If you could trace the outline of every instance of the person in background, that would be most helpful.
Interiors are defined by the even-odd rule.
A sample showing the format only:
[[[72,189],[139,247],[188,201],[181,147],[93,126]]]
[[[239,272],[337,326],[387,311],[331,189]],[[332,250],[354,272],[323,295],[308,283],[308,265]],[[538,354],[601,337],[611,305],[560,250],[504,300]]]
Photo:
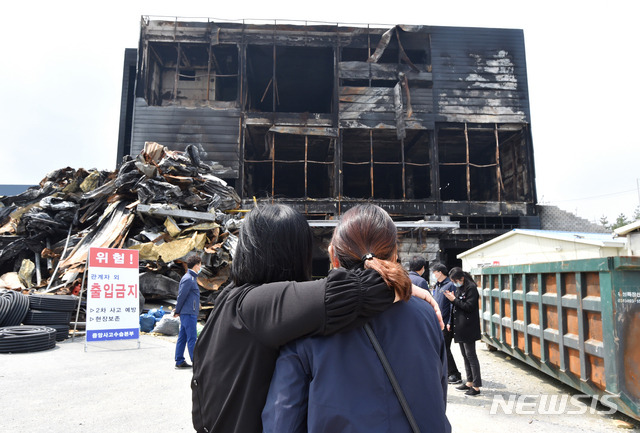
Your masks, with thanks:
[[[264,433],[402,433],[411,431],[410,425],[375,350],[364,329],[360,328],[326,337],[312,337],[301,339],[282,348],[276,366],[262,418]],[[336,228],[328,250],[332,265],[355,271],[369,268],[377,270],[387,282],[403,299],[369,321],[387,357],[421,432],[447,433],[452,430],[445,413],[447,392],[446,359],[443,336],[434,310],[425,303],[410,295],[412,285],[407,273],[397,261],[397,233],[395,225],[387,213],[375,204],[357,205],[345,213]]]
[[[182,278],[179,284],[179,291],[176,305],[173,316],[180,317],[180,327],[176,345],[175,358],[175,364],[176,368],[190,368],[193,366],[185,361],[184,355],[185,345],[187,346],[190,358],[193,363],[194,356],[194,349],[197,337],[197,319],[200,308],[200,291],[197,282],[197,276],[201,268],[201,258],[195,254],[188,257],[186,262],[188,270]]]
[[[409,277],[413,284],[426,290],[430,290],[428,283],[423,276],[427,264],[426,260],[422,257],[418,256],[414,256],[409,263]]]
[[[475,342],[481,338],[478,301],[479,297],[477,286],[471,275],[458,267],[453,267],[449,273],[449,277],[456,288],[455,295],[451,290],[443,293],[452,304],[453,309],[448,322],[453,325],[454,339],[459,345],[464,360],[466,373],[466,382],[455,388],[459,390],[464,390],[466,395],[475,396],[479,394],[482,383],[479,363],[476,352]]]
[[[392,306],[396,295],[376,271],[369,269],[346,270],[334,268],[325,279],[311,281],[313,234],[304,216],[289,206],[277,204],[259,206],[250,211],[242,222],[231,267],[231,282],[216,299],[215,306],[196,343],[192,384],[192,418],[195,431],[213,433],[262,433],[261,413],[265,403],[272,375],[281,346],[300,337],[311,335],[327,335],[361,326],[370,318]],[[429,293],[416,287],[414,292],[424,299],[429,298],[434,308],[439,308]]]
[[[455,287],[447,275],[448,271],[444,264],[438,263],[432,267],[432,273],[436,281],[432,292],[433,296],[438,303],[445,323],[447,324],[443,332],[446,352],[447,354],[448,376],[448,382],[451,384],[458,384],[462,382],[461,378],[461,374],[458,369],[451,351],[451,342],[453,338],[453,331],[449,323],[451,313],[452,305],[445,295],[446,291],[455,292]]]

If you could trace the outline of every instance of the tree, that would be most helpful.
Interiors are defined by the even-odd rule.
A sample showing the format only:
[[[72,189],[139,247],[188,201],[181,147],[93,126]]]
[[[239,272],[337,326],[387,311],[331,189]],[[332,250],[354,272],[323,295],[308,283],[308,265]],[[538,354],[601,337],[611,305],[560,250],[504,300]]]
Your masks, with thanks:
[[[622,213],[620,213],[615,222],[612,226],[611,229],[614,230],[625,225],[629,224],[629,222],[626,218],[626,216]]]
[[[634,213],[632,217],[632,222],[640,220],[640,205],[635,208]]]
[[[603,215],[600,218],[600,225],[607,229],[611,229],[607,216]]]

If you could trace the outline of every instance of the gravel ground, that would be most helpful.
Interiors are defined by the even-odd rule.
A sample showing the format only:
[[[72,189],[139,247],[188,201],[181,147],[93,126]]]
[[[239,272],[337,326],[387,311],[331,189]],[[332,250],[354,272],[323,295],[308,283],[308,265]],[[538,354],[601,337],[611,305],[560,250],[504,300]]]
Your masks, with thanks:
[[[130,433],[156,431],[171,432],[192,432],[191,412],[190,370],[176,370],[172,364],[176,337],[141,335],[139,350],[135,341],[115,341],[89,344],[85,353],[84,338],[58,343],[56,348],[48,351],[24,354],[0,354],[0,432],[14,433],[31,432],[126,432]],[[469,397],[449,386],[447,414],[455,432],[490,433],[520,430],[528,432],[588,432],[601,433],[631,431],[640,432],[639,425],[623,414],[603,415],[586,413],[582,415],[520,415],[490,414],[493,396],[500,393],[507,400],[510,394],[525,395],[541,394],[574,395],[574,390],[526,365],[499,352],[489,352],[483,342],[477,345],[484,385],[480,396]],[[459,367],[464,367],[457,345],[452,348]],[[615,426],[618,421],[626,422],[631,429],[625,429]]]
[[[583,414],[540,414],[534,409],[535,414],[505,414],[499,408],[493,416],[491,412],[494,395],[501,395],[507,402],[510,395],[534,395],[546,394],[559,396],[558,401],[564,397],[568,401],[570,396],[579,394],[576,390],[499,351],[490,352],[485,343],[478,342],[476,345],[483,382],[482,393],[475,397],[465,396],[463,392],[455,389],[453,385],[449,385],[447,414],[455,433],[476,433],[523,430],[527,432],[585,432],[602,433],[631,431],[640,432],[640,423],[620,413],[605,415],[596,413],[609,411],[606,407],[600,405],[596,406],[593,414],[588,410]],[[458,369],[464,374],[464,363],[457,344],[452,344],[452,350]],[[581,411],[576,406],[569,404],[567,411]],[[530,413],[535,406],[529,405],[525,407]],[[526,403],[535,402],[535,398],[527,398]],[[590,401],[582,400],[585,404],[590,405]]]

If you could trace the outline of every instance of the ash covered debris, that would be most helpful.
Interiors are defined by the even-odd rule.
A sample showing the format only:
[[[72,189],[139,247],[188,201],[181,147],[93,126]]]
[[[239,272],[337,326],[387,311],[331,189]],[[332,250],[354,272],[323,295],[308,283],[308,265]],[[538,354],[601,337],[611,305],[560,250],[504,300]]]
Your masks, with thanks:
[[[220,287],[228,282],[241,201],[234,188],[215,176],[215,168],[202,162],[195,146],[189,145],[184,152],[173,151],[155,142],[147,142],[143,150],[136,158],[126,157],[118,172],[65,168],[50,173],[36,186],[19,195],[0,197],[0,288],[32,293],[78,294],[83,280],[89,247],[120,248],[134,248],[139,250],[140,266],[140,291],[146,299],[176,299],[179,280],[186,271],[184,260],[190,254],[199,253],[203,258],[203,270],[198,278],[203,303],[213,303]]]

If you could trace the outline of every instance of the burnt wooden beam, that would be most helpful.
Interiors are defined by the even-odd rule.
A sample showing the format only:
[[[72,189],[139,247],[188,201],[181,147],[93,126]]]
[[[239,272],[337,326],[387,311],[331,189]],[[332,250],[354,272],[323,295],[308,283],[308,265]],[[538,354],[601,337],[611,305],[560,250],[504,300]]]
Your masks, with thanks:
[[[309,136],[307,135],[318,136],[336,138],[338,135],[338,129],[336,128],[319,127],[297,126],[288,126],[274,125],[268,130],[271,132]]]
[[[176,64],[174,81],[173,100],[175,102],[177,98],[178,81],[179,77],[179,69],[181,53],[181,47],[180,43],[178,43],[176,49],[177,49]]]
[[[406,171],[405,160],[404,141],[404,137],[400,141],[401,151],[402,173],[402,190],[403,200],[406,199]]]
[[[366,62],[373,63],[377,63],[384,53],[385,50],[390,42],[394,32],[395,32],[395,26],[394,26],[383,34],[373,55],[372,54]]]
[[[267,134],[265,137],[269,144],[269,157],[271,164],[271,197],[273,198],[275,195],[275,134]]]
[[[212,53],[212,49],[210,44],[208,47],[208,52],[207,73],[207,85],[206,96],[208,102],[210,99],[210,95],[211,73]]]
[[[498,131],[496,123],[494,131],[496,146],[495,150],[496,166],[496,172],[498,192],[498,202],[502,201],[502,193],[504,190],[504,186],[502,177],[501,173],[500,162],[500,144]]]
[[[467,125],[465,122],[465,127],[464,132],[466,148],[466,182],[467,196],[467,200],[469,201],[471,200],[471,196],[470,173],[470,165],[469,167],[470,159],[469,141],[468,134]]]
[[[370,181],[371,193],[370,197],[373,198],[374,196],[374,169],[373,148],[373,131],[369,129],[369,133],[370,155]]]
[[[190,68],[191,68],[191,64],[188,57],[186,55],[184,51],[185,50],[180,50],[180,59],[185,67]]]
[[[427,65],[420,65],[420,70],[413,70],[408,65],[402,64],[381,64],[353,61],[342,61],[340,64],[340,79],[363,79],[386,80],[397,80],[400,72],[404,73],[409,81],[417,81],[432,82],[433,78],[432,73],[426,71]]]
[[[400,59],[406,63],[414,72],[420,72],[420,70],[415,66],[406,53],[402,44],[399,33],[396,26],[395,34],[397,39],[399,50],[399,55]]]
[[[272,110],[275,114],[277,106],[277,77],[276,73],[277,57],[277,50],[276,46],[275,39],[273,43],[272,54],[272,80],[273,84],[272,91]]]
[[[157,53],[153,46],[154,45],[149,44],[148,47],[148,52],[151,53],[152,56],[160,66],[164,67],[164,63],[163,60]]]
[[[401,84],[399,81],[394,88],[394,101],[395,115],[396,131],[396,135],[399,140],[403,140],[406,136],[406,132],[404,118],[404,110],[401,92]]]
[[[438,135],[438,126],[435,126],[433,132],[427,132],[429,135],[429,160],[431,165],[430,167],[431,189],[431,196],[437,205],[440,201],[440,185],[439,162],[438,143],[437,139]]]
[[[411,94],[409,88],[409,83],[407,78],[404,73],[399,73],[398,76],[405,97],[406,103],[405,102],[406,110],[406,117],[411,118],[413,114],[413,110],[411,102]]]
[[[304,198],[308,198],[308,135],[305,135],[305,143],[304,164]]]

